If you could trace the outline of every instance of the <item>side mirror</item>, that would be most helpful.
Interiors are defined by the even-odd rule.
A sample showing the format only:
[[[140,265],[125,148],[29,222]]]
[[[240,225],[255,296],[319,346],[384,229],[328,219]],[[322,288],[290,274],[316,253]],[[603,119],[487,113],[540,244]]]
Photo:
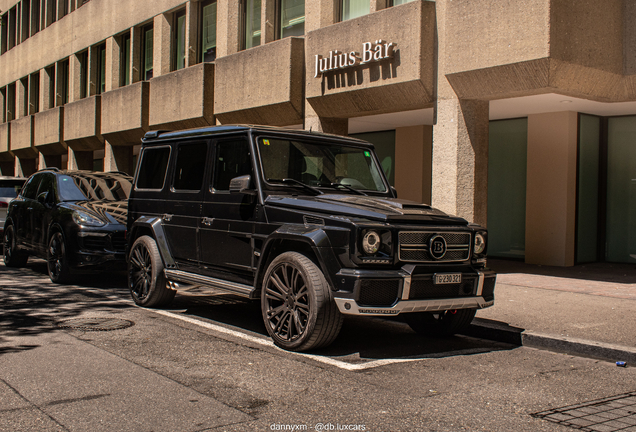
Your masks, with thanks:
[[[229,189],[230,193],[239,193],[251,195],[256,195],[256,190],[252,188],[251,175],[244,175],[242,176],[236,177],[230,180]]]

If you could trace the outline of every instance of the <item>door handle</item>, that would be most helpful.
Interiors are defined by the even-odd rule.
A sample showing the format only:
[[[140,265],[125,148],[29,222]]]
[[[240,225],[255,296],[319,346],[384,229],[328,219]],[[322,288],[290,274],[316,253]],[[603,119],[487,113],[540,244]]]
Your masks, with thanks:
[[[207,226],[211,226],[212,222],[213,222],[213,218],[203,217],[202,219],[202,223]]]

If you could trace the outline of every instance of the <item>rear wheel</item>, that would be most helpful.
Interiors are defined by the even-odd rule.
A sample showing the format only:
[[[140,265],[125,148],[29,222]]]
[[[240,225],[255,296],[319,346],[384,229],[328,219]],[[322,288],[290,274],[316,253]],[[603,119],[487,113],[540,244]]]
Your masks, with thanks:
[[[286,350],[303,351],[314,349],[329,345],[337,336],[341,328],[343,319],[333,299],[332,292],[323,274],[313,261],[298,252],[287,252],[275,258],[266,271],[261,294],[261,309],[266,329],[276,345]]]
[[[22,267],[27,264],[28,257],[27,253],[18,249],[16,240],[14,227],[11,225],[7,225],[4,230],[4,253],[3,257],[5,265],[8,267]]]
[[[133,299],[137,305],[145,307],[160,307],[169,304],[174,298],[176,292],[168,288],[166,279],[164,273],[164,267],[161,257],[154,239],[148,236],[141,236],[134,243],[128,257],[128,285]]]
[[[69,282],[71,278],[69,265],[68,262],[67,251],[64,238],[61,232],[57,231],[50,238],[47,250],[47,269],[51,281],[55,283],[65,283]]]
[[[406,321],[413,330],[421,335],[433,337],[446,337],[466,330],[472,321],[476,313],[476,309],[462,309],[453,311],[444,311],[437,313],[414,313],[405,315]]]

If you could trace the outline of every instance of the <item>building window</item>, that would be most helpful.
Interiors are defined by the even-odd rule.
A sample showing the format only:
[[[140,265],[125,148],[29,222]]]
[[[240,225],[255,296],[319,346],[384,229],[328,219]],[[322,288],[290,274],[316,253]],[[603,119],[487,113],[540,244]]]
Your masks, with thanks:
[[[65,16],[69,13],[69,0],[60,0],[59,4],[59,8],[58,19],[60,19]]]
[[[121,77],[120,84],[121,86],[125,86],[130,84],[130,75],[131,67],[130,69],[131,55],[131,38],[129,33],[122,36],[120,48],[120,56],[121,60],[120,63],[121,67],[120,76]]]
[[[370,0],[341,0],[341,21],[344,21],[362,16],[370,13]]]
[[[53,22],[54,23],[57,19],[56,0],[46,0],[46,27],[50,26]]]
[[[88,94],[88,79],[89,59],[88,50],[78,54],[78,58],[80,66],[80,99],[86,98]]]
[[[8,48],[9,50],[16,46],[16,33],[17,11],[16,6],[9,11],[8,26]]]
[[[415,0],[392,0],[391,5],[392,6],[397,6],[399,5],[408,3],[413,1]],[[433,0],[428,0],[431,1],[435,1]]]
[[[6,120],[11,121],[15,119],[16,103],[16,83],[12,83],[7,86],[7,92],[6,115]]]
[[[31,11],[31,36],[32,36],[40,31],[41,9],[41,0],[32,0]]]
[[[141,58],[142,66],[141,64],[142,72],[142,80],[150,80],[153,76],[153,28],[152,24],[143,28],[142,29],[142,53]]]
[[[30,37],[30,31],[31,9],[31,4],[30,0],[22,0],[22,15],[20,35],[20,39],[23,43],[26,39]]]
[[[1,37],[0,35],[1,41],[1,49],[0,54],[4,54],[8,49],[8,24],[9,18],[8,14],[4,14],[1,18],[0,25]]]
[[[40,106],[39,102],[40,96],[40,75],[39,71],[35,73],[30,75],[29,84],[29,114],[34,114],[40,112]]]
[[[45,68],[45,71],[48,77],[49,86],[48,89],[48,103],[47,108],[51,108],[55,107],[55,84],[56,80],[55,65]]]
[[[244,0],[243,7],[244,5],[244,10],[243,19],[245,32],[244,33],[244,49],[255,47],[260,45],[261,35],[261,0]]]
[[[185,67],[186,47],[186,19],[185,10],[175,13],[175,28],[173,46],[174,70],[179,70]]]
[[[217,1],[206,1],[202,3],[201,20],[201,44],[202,62],[210,62],[215,60],[216,56],[216,29],[217,7]]]
[[[105,43],[97,47],[97,94],[101,94],[105,92],[106,84],[106,48]]]
[[[59,105],[63,105],[69,102],[69,60],[67,59],[58,63],[59,95]]]
[[[304,35],[305,11],[305,0],[281,0],[280,11],[281,11],[280,20],[280,38],[284,38],[290,36],[300,36]]]

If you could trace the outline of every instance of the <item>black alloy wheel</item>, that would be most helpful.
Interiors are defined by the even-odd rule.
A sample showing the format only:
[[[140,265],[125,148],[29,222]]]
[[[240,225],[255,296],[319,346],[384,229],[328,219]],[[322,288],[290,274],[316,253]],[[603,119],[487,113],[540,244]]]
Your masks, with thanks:
[[[4,253],[3,257],[6,267],[23,267],[26,263],[28,259],[28,253],[18,250],[17,245],[14,228],[13,225],[7,225],[4,230],[4,241],[3,239]]]
[[[67,283],[70,279],[70,270],[67,257],[67,251],[63,236],[61,232],[57,231],[50,238],[47,251],[47,269],[51,281],[55,283]]]
[[[289,252],[278,256],[270,265],[265,276],[261,294],[261,309],[266,328],[276,345],[287,350],[304,351],[328,345],[338,336],[342,323],[342,316],[333,300],[331,290],[322,273],[315,263],[301,253]]]
[[[135,241],[128,256],[128,285],[133,299],[137,305],[145,307],[160,307],[169,304],[173,299],[176,292],[168,288],[167,281],[163,272],[164,266],[155,241],[154,239],[148,236],[142,236]]]

